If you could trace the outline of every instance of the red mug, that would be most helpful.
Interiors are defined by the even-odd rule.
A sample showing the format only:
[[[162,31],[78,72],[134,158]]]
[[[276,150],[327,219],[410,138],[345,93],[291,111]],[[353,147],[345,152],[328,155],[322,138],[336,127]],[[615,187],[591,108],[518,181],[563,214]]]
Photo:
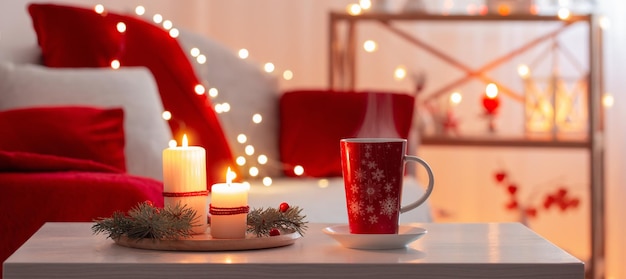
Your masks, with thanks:
[[[433,190],[434,178],[432,170],[425,161],[415,156],[406,155],[407,140],[391,138],[351,138],[340,140],[342,171],[344,182],[350,232],[354,234],[398,234],[399,214],[416,208],[427,200]],[[425,193],[416,201],[406,206],[401,207],[402,186],[406,162],[416,162],[420,164],[426,169],[429,180]]]

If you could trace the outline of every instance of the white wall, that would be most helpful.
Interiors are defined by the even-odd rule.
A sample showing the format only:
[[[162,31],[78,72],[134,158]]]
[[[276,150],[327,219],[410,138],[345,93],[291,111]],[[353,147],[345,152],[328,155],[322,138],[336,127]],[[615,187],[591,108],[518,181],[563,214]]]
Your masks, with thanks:
[[[281,84],[284,89],[309,87],[318,88],[326,86],[328,61],[327,54],[328,10],[344,10],[349,0],[259,0],[255,1],[237,0],[222,1],[190,0],[181,1],[165,0],[102,0],[69,0],[61,2],[91,6],[102,2],[109,9],[120,12],[130,11],[138,4],[145,5],[148,14],[161,13],[177,26],[210,36],[234,50],[246,47],[250,52],[250,59],[259,63],[273,62],[280,73],[287,68],[295,73],[294,79]],[[531,196],[534,191],[542,191],[541,187],[552,186],[555,179],[563,181],[576,193],[584,197],[588,195],[586,184],[588,180],[586,153],[579,151],[560,150],[547,152],[509,149],[471,148],[446,148],[422,146],[419,153],[435,168],[438,182],[431,201],[437,209],[438,221],[516,221],[516,215],[504,210],[505,194],[493,184],[493,172],[504,165],[509,170],[525,196]],[[613,23],[606,34],[605,59],[605,88],[615,96],[615,106],[607,111],[607,184],[608,272],[609,278],[626,278],[626,268],[621,264],[626,261],[626,220],[621,216],[626,210],[623,200],[626,196],[625,175],[626,155],[623,121],[626,117],[625,85],[622,81],[626,63],[626,35],[625,2],[620,0],[601,0],[601,11],[605,12]],[[409,81],[395,82],[389,72],[400,62],[412,69],[425,69],[429,72],[428,90],[457,77],[460,73],[431,59],[423,52],[411,53],[411,47],[384,32],[377,26],[359,27],[359,39],[372,38],[380,42],[380,52],[360,58],[362,74],[359,78],[360,88],[376,88],[400,90],[409,90],[413,87]],[[439,25],[405,27],[417,31],[435,45],[445,46],[450,53],[461,53],[460,58],[463,62],[473,66],[504,53],[511,45],[515,46],[541,31],[541,27],[480,25],[476,27]],[[0,5],[0,60],[24,61],[36,49],[35,40],[25,8],[26,0],[1,0]],[[577,211],[562,213],[548,213],[529,223],[536,231],[582,258],[586,258],[589,220],[587,216],[588,204],[583,203]],[[482,84],[472,84],[466,91],[460,110],[464,133],[482,132],[485,123],[477,116],[480,111],[478,100]],[[501,132],[511,133],[518,132],[520,115],[520,110],[511,103],[504,102]],[[507,71],[502,69],[489,74],[518,83]],[[579,42],[569,46],[576,54],[585,51]]]
[[[608,232],[607,244],[608,266],[609,274],[613,278],[626,278],[626,272],[626,248],[626,219],[624,215],[626,208],[624,201],[626,197],[626,146],[626,132],[624,120],[626,116],[626,85],[624,81],[626,69],[626,20],[623,16],[626,12],[626,2],[618,0],[602,2],[602,9],[610,19],[611,26],[605,35],[606,47],[605,71],[606,75],[605,83],[607,92],[611,93],[615,98],[615,106],[607,111],[607,174],[606,178],[607,184],[607,228]]]

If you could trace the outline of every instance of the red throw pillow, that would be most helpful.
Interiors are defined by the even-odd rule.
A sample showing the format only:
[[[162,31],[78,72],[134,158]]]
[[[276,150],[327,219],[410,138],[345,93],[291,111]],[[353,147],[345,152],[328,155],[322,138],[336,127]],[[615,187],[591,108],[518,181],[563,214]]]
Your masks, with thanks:
[[[187,134],[191,145],[203,146],[207,151],[207,178],[209,185],[225,179],[226,168],[235,166],[234,160],[223,131],[210,101],[206,95],[195,94],[195,86],[201,83],[195,73],[193,67],[176,39],[171,37],[167,31],[140,18],[107,12],[100,14],[91,9],[50,4],[30,4],[29,10],[42,52],[45,65],[52,67],[110,67],[111,61],[117,59],[122,66],[143,66],[150,69],[156,80],[165,110],[171,112],[172,117],[169,124],[175,138],[180,142],[183,134]],[[118,32],[116,27],[119,22],[124,22],[127,30],[123,33]]]
[[[284,173],[288,176],[295,176],[293,169],[297,164],[304,168],[304,176],[316,177],[341,176],[340,146],[339,142],[341,138],[358,137],[385,137],[408,138],[413,116],[414,97],[406,94],[368,92],[302,91],[294,91],[283,94],[280,101],[280,154],[284,167]]]
[[[122,108],[104,109],[85,107],[41,107],[10,110],[0,112],[0,131],[3,131],[0,141],[0,150],[16,152],[26,152],[89,160],[108,165],[122,171],[126,170],[124,150],[125,145],[123,124],[124,120]]]

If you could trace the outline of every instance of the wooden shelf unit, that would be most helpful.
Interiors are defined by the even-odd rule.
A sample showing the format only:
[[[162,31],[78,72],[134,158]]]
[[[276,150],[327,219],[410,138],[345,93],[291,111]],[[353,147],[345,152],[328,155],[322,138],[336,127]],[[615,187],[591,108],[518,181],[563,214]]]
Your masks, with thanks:
[[[567,139],[569,140],[556,140],[548,138],[543,139],[539,138],[533,138],[501,137],[471,136],[455,137],[437,136],[421,137],[420,144],[425,145],[450,146],[463,146],[486,147],[495,147],[546,148],[590,148],[590,144],[589,141],[583,140]]]
[[[455,146],[533,148],[579,148],[589,152],[590,194],[591,243],[588,275],[592,278],[604,278],[605,236],[604,141],[604,116],[602,102],[602,94],[603,90],[602,73],[603,68],[602,33],[599,22],[599,18],[596,14],[572,15],[564,20],[555,15],[511,15],[507,16],[493,15],[446,15],[415,13],[371,13],[352,15],[342,12],[329,12],[329,70],[328,83],[330,88],[348,90],[354,89],[356,85],[357,67],[357,52],[356,29],[359,22],[376,22],[413,45],[465,72],[465,77],[452,82],[429,94],[426,98],[435,98],[472,79],[477,79],[487,82],[495,82],[484,74],[541,43],[554,37],[575,24],[586,24],[588,28],[588,58],[587,95],[588,105],[587,134],[580,139],[568,139],[550,138],[542,139],[522,137],[514,138],[503,138],[487,136],[462,137],[423,136],[420,141],[421,145]],[[394,26],[394,22],[406,22],[409,21],[424,24],[439,22],[560,22],[560,27],[532,39],[522,46],[475,69],[471,68],[407,32]],[[519,99],[521,95],[511,88],[499,87],[500,91],[510,97]],[[344,34],[340,34],[340,28],[342,24],[347,26]]]

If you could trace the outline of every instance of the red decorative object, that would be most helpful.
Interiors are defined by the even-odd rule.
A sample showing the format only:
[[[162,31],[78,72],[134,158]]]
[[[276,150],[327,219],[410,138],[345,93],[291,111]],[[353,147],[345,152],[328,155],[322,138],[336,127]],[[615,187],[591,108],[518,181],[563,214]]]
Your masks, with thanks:
[[[494,115],[496,114],[500,104],[500,101],[497,95],[494,97],[489,97],[486,93],[483,97],[482,102],[484,109],[485,107],[486,114],[490,115]]]
[[[280,204],[279,209],[280,212],[286,212],[289,208],[290,207],[288,203],[284,202]]]
[[[123,125],[124,113],[121,108],[102,109],[93,107],[63,106],[65,107],[39,107],[10,110],[0,112],[0,129],[3,133],[0,142],[0,150],[41,154],[77,159],[90,160],[107,165],[122,171],[126,171],[124,148],[125,141]]]
[[[444,133],[448,134],[451,133],[459,135],[458,124],[458,120],[452,111],[451,110],[447,112],[442,124],[443,126]]]
[[[277,236],[281,234],[279,230],[276,228],[272,228],[269,233],[270,236]]]
[[[483,106],[485,109],[485,115],[488,120],[488,130],[492,133],[496,131],[495,118],[498,109],[500,105],[500,101],[498,95],[498,88],[493,82],[487,85],[482,101]]]
[[[502,182],[506,177],[506,173],[502,171],[501,172],[497,172],[495,176],[497,182]]]
[[[184,197],[203,196],[208,196],[209,192],[208,190],[204,191],[200,191],[184,192],[163,192],[163,196],[166,197]]]
[[[212,215],[217,215],[221,216],[230,215],[234,215],[245,214],[249,213],[249,206],[233,207],[215,207],[210,204],[209,207],[210,207],[209,212]]]
[[[0,150],[0,186],[3,190],[0,200],[0,221],[3,229],[0,239],[0,262],[4,262],[14,252],[46,222],[92,222],[95,218],[112,215],[116,211],[127,211],[138,203],[150,199],[155,206],[163,207],[162,183],[153,179],[129,175],[111,166],[91,160],[26,152],[13,152]],[[0,265],[0,275],[2,270]]]
[[[511,210],[518,209],[519,207],[519,205],[517,201],[515,200],[511,200],[510,202],[506,204],[506,208]]]
[[[523,204],[521,203],[517,194],[519,188],[516,183],[511,182],[506,171],[500,170],[495,173],[494,178],[498,186],[505,187],[510,199],[505,205],[506,210],[514,210],[520,212],[523,223],[529,217],[533,218],[537,217],[540,209],[547,210],[553,207],[557,207],[563,212],[569,209],[576,209],[580,203],[580,198],[572,197],[565,185],[560,185],[554,190],[547,193],[540,206],[533,206],[532,201]]]
[[[510,184],[507,188],[508,192],[512,195],[516,195],[515,194],[517,191],[517,186],[514,184]]]
[[[525,211],[526,215],[530,217],[536,217],[537,213],[537,209],[533,208],[527,208]]]
[[[211,151],[207,153],[207,184],[211,185],[223,181],[223,171],[228,166],[236,165],[221,125],[210,101],[206,95],[195,94],[195,86],[201,83],[185,53],[176,39],[170,36],[166,30],[138,17],[106,12],[100,15],[92,9],[61,5],[36,3],[28,5],[28,8],[42,53],[43,64],[50,67],[99,67],[110,68],[112,60],[118,60],[122,67],[131,66],[141,66],[150,69],[156,81],[165,110],[171,112],[172,118],[168,123],[175,138],[181,138],[184,133],[194,139],[194,145],[202,146]],[[126,32],[120,33],[115,26],[120,22],[125,22]]]
[[[387,129],[397,132],[397,138],[407,138],[412,124],[415,100],[414,96],[399,92],[374,92],[319,90],[299,90],[285,92],[280,99],[280,157],[285,167],[284,172],[287,177],[299,177],[293,173],[293,167],[297,165],[303,166],[306,177],[319,177],[342,176],[340,155],[338,149],[340,139],[360,136],[365,137],[382,137]],[[377,123],[364,123],[368,118],[368,109],[371,116],[375,114]]]
[[[491,115],[495,115],[500,104],[500,101],[498,95],[498,88],[496,84],[492,83],[491,83],[486,86],[485,93],[483,96],[482,103],[486,111],[486,114]]]
[[[420,205],[428,198],[432,190],[434,183],[432,170],[425,161],[415,156],[406,155],[407,140],[391,139],[364,139],[341,139],[340,144],[340,149],[348,216],[349,229],[350,233],[365,234],[397,234],[399,215]],[[401,201],[403,174],[407,162],[419,163],[426,171],[428,175],[428,184],[425,191],[415,202],[402,206]]]
[[[347,185],[345,190],[347,205],[349,229],[350,233],[365,234],[398,234],[398,219],[401,211],[402,175],[406,161],[403,158],[406,153],[405,148],[406,143],[401,141],[391,142],[373,142],[341,141],[341,153],[344,172],[344,184]]]

